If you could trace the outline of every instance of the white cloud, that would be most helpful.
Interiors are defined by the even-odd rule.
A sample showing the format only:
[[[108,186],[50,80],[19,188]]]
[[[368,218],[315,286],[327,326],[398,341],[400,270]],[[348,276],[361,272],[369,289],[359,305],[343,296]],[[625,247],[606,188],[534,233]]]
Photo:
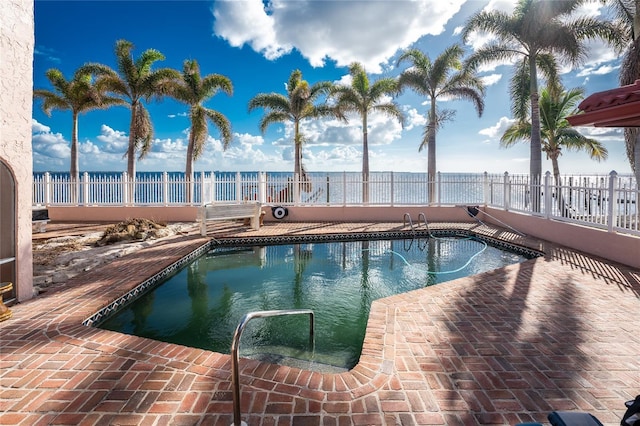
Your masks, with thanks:
[[[481,79],[485,86],[491,86],[495,84],[499,81],[500,81],[503,75],[494,73],[495,74],[485,75],[487,76],[482,76]]]
[[[61,133],[52,133],[50,127],[47,126],[40,123],[36,120],[32,118],[32,148],[34,157],[41,157],[57,159],[63,159],[70,158],[70,142],[65,140],[65,139]]]
[[[404,130],[408,131],[413,129],[415,127],[423,127],[427,122],[426,116],[420,114],[415,108],[410,108],[405,108],[405,113],[406,121]]]
[[[60,133],[43,132],[45,133],[39,133],[32,135],[32,146],[34,154],[38,154],[47,157],[62,159],[70,158],[70,148],[69,144]]]
[[[104,124],[100,127],[100,134],[95,138],[103,144],[102,148],[105,152],[112,153],[125,153],[128,147],[129,139],[125,132],[115,130]]]
[[[177,153],[186,159],[187,142],[183,139],[175,139],[168,138],[164,139],[154,139],[152,146],[152,153]]]
[[[228,41],[232,47],[241,47],[245,44],[249,44],[254,51],[262,53],[269,59],[275,59],[292,51],[292,46],[278,40],[276,29],[276,19],[272,14],[276,11],[266,11],[261,0],[248,0],[246,1],[217,1],[214,6],[213,14],[215,19],[214,26],[214,33]],[[273,6],[277,8],[278,4]]]
[[[34,119],[32,119],[32,134],[37,133],[41,133],[50,132],[50,127],[47,126],[41,123]]]
[[[234,136],[234,140],[239,142],[242,145],[259,146],[264,144],[264,137],[259,135],[253,135],[246,133],[240,134],[235,132]]]
[[[481,130],[477,133],[486,136],[494,140],[500,138],[504,132],[509,126],[515,122],[515,120],[502,116],[499,120],[495,125]]]
[[[587,77],[593,75],[605,75],[610,74],[616,70],[620,68],[620,66],[603,65],[598,67],[589,67],[585,68],[577,74],[577,77]]]
[[[99,147],[92,142],[91,141],[87,141],[83,143],[79,143],[78,150],[80,154],[85,155],[97,155],[101,153],[101,151]]]
[[[266,10],[262,0],[247,0],[239,1],[219,0],[214,3],[214,33],[236,48],[246,44],[269,59],[276,59],[296,49],[315,67],[323,66],[327,59],[335,61],[338,66],[345,66],[355,61],[360,62],[372,73],[380,73],[387,62],[398,50],[406,48],[426,34],[437,35],[443,32],[445,24],[459,11],[465,0],[452,0],[445,2],[439,0],[421,1],[354,1],[272,0]]]
[[[616,141],[624,144],[623,128],[589,127],[591,126],[579,126],[574,128],[583,135],[597,140],[602,142],[605,141]]]

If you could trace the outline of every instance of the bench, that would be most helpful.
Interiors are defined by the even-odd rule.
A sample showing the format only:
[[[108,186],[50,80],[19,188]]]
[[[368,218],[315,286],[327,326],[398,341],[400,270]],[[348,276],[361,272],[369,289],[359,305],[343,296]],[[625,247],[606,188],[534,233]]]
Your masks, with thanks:
[[[201,235],[206,236],[207,232],[206,225],[207,221],[244,219],[250,219],[252,229],[259,230],[260,226],[261,204],[257,202],[249,202],[245,203],[233,203],[235,204],[219,203],[208,204],[202,206],[200,214],[200,221]]]
[[[46,232],[46,225],[50,220],[48,214],[48,210],[45,208],[36,207],[32,207],[32,225],[35,225],[37,231],[41,233]]]

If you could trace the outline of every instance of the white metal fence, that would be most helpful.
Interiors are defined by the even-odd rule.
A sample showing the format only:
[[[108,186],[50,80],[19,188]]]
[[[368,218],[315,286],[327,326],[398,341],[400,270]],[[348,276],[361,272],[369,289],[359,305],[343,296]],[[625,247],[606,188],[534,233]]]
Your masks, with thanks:
[[[339,206],[360,205],[383,206],[422,205],[484,205],[606,229],[610,231],[640,234],[640,219],[638,209],[639,191],[632,176],[619,176],[613,171],[607,176],[562,176],[557,182],[548,172],[540,183],[530,182],[528,175],[439,173],[434,185],[430,186],[425,173],[375,172],[370,174],[368,182],[363,182],[362,173],[308,173],[302,177],[290,173],[268,172],[204,172],[196,174],[188,181],[182,173],[159,173],[139,173],[134,182],[129,180],[126,173],[84,173],[78,182],[71,181],[68,174],[34,174],[33,189],[33,204],[49,206],[71,205],[126,206],[159,206],[198,205],[215,202],[240,202],[254,200],[273,205],[318,205]],[[434,194],[429,194],[429,187],[434,188]]]

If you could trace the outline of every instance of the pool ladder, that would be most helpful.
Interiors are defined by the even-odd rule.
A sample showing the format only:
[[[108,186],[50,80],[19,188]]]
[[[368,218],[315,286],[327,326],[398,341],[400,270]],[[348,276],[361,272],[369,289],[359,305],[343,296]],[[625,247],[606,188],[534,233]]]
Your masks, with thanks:
[[[425,214],[422,212],[419,213],[417,226],[415,228],[410,214],[410,213],[406,212],[404,215],[403,220],[404,224],[402,225],[405,227],[409,224],[412,232],[415,236],[416,230],[417,229],[419,229],[421,224],[421,219],[423,224],[429,235],[431,235],[431,234],[426,218]]]
[[[241,336],[244,329],[249,321],[255,318],[260,318],[289,315],[297,315],[302,314],[310,316],[310,341],[313,348],[314,344],[314,312],[309,309],[293,309],[291,310],[279,310],[257,311],[251,312],[243,316],[238,325],[234,333],[231,346],[232,366],[233,410],[234,408],[233,422],[232,426],[246,426],[246,423],[241,420],[240,405],[239,357],[239,345]]]

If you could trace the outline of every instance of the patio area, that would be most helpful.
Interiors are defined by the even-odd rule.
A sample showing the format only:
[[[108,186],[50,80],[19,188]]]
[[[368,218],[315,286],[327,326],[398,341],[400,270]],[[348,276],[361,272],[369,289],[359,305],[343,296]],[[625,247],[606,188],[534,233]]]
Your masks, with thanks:
[[[546,415],[553,410],[588,411],[606,425],[619,425],[625,402],[640,393],[640,271],[542,241],[522,237],[508,230],[474,223],[429,223],[431,229],[460,228],[544,251],[547,255],[519,264],[373,302],[360,363],[351,371],[339,374],[317,373],[241,359],[242,419],[249,425],[508,425],[532,421],[547,423]],[[81,322],[105,305],[207,242],[195,226],[189,233],[162,239],[149,247],[82,274],[32,300],[11,307],[14,317],[0,324],[0,425],[231,425],[233,420],[230,356],[83,326]],[[257,232],[231,221],[209,224],[209,236],[217,238],[280,235],[307,235],[402,231],[403,223],[268,223]],[[49,224],[47,235],[70,235],[93,224]]]

